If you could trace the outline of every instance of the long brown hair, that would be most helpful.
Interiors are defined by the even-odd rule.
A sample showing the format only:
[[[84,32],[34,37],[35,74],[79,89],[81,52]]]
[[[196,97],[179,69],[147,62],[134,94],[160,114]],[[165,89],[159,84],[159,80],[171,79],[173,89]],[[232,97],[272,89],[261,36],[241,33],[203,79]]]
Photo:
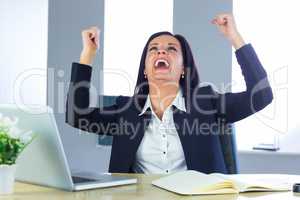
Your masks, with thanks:
[[[145,104],[146,98],[149,93],[149,89],[148,80],[144,77],[145,62],[149,43],[155,38],[162,35],[169,35],[175,37],[179,42],[181,46],[183,58],[184,71],[185,77],[180,79],[179,83],[181,88],[183,92],[183,96],[185,100],[185,104],[189,106],[191,96],[193,89],[197,88],[200,82],[199,76],[194,60],[192,52],[190,46],[185,38],[181,35],[177,34],[173,34],[169,32],[163,31],[165,32],[158,32],[150,36],[145,46],[141,57],[139,69],[138,76],[135,88],[135,96],[138,97],[138,103],[140,108],[143,108],[144,104]]]

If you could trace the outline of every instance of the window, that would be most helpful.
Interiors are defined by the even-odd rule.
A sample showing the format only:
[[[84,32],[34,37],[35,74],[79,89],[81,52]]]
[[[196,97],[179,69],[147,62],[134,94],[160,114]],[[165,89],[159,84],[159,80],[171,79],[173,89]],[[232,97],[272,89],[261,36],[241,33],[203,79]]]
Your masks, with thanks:
[[[141,54],[144,46],[149,36],[156,32],[163,31],[172,31],[173,27],[173,0],[132,0],[128,1],[110,0],[106,0],[105,5],[104,50],[104,95],[124,95],[131,96],[133,93],[138,71]]]
[[[265,1],[253,0],[251,1],[233,1],[234,10],[237,26],[247,42],[251,42],[255,49],[263,65],[266,70],[273,89],[274,97],[273,103],[259,113],[239,122],[236,123],[238,146],[239,149],[246,149],[251,148],[258,143],[269,143],[273,141],[275,136],[280,137],[282,140],[287,135],[295,134],[300,128],[300,124],[297,119],[299,114],[299,103],[297,102],[300,96],[298,87],[300,67],[299,52],[299,40],[300,30],[296,20],[300,18],[300,14],[297,9],[299,8],[300,2],[293,0]],[[232,69],[233,84],[232,88],[234,93],[245,89],[244,81],[239,67],[236,61],[235,55],[233,53],[233,71]],[[281,146],[281,149],[292,150],[294,147]]]
[[[48,1],[44,0],[40,1],[34,1],[34,0],[23,2],[6,0],[8,1],[1,1],[0,12],[0,23],[1,27],[0,38],[0,65],[1,71],[0,78],[1,82],[0,89],[0,103],[15,103],[19,105],[27,104],[28,107],[35,109],[39,107],[39,105],[46,105],[46,93],[47,77],[46,73],[47,69],[47,48],[48,18]]]
[[[143,48],[149,36],[156,32],[163,31],[168,31],[172,32],[173,28],[173,0],[132,0],[128,1],[112,0],[106,0],[105,3],[104,48],[104,70],[104,95],[113,96],[123,95],[128,96],[133,95],[139,68],[140,59],[142,54]],[[98,142],[99,145],[104,146],[108,146],[112,144],[112,137],[100,136]],[[113,99],[107,97],[105,100],[109,105]]]

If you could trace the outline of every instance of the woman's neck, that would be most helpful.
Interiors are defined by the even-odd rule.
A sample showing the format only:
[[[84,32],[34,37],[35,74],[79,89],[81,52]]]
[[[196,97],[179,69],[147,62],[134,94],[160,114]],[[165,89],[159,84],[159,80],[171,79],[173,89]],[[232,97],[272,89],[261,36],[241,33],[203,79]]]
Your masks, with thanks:
[[[154,111],[159,118],[162,119],[162,116],[167,107],[172,103],[175,98],[177,94],[179,89],[179,85],[177,83],[176,85],[172,84],[173,85],[167,84],[163,84],[156,87],[151,87],[151,85],[150,83],[149,90],[149,94],[152,106],[154,110]]]

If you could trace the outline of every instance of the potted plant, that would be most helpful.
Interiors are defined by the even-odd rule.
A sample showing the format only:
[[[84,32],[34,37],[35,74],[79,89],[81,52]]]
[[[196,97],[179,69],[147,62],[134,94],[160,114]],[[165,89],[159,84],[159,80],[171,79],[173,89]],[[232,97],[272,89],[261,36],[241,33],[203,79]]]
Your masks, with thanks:
[[[34,137],[33,131],[23,131],[17,127],[18,119],[12,119],[8,117],[3,117],[0,112],[0,194],[8,194],[13,193],[16,165],[16,161],[18,157],[28,144],[30,144]]]

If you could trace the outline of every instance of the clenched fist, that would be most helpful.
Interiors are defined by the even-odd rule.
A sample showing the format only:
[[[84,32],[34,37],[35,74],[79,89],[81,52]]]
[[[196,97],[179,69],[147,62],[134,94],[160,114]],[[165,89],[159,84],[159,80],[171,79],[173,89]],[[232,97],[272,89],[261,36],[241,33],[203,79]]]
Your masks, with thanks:
[[[99,49],[99,44],[100,30],[96,27],[91,27],[82,31],[82,38],[83,48],[81,53],[80,62],[82,64],[91,65],[96,55],[97,49]]]
[[[233,45],[236,49],[237,49],[244,45],[245,44],[243,39],[239,33],[237,29],[235,21],[233,15],[229,13],[223,13],[225,14],[220,14],[215,17],[211,22],[216,25],[219,30]]]

